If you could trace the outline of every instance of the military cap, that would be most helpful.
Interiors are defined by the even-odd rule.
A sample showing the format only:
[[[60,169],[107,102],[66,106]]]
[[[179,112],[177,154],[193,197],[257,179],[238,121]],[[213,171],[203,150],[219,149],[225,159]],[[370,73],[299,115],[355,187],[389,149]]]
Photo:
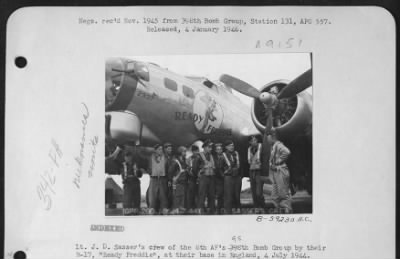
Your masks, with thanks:
[[[217,143],[215,143],[215,147],[219,147],[217,146],[222,147],[223,145],[223,144],[219,142]]]
[[[210,139],[206,139],[208,140],[205,140],[202,146],[203,148],[207,146],[213,145],[213,144]]]
[[[172,147],[172,144],[168,142],[164,143],[163,147],[165,148],[170,147]]]
[[[234,144],[232,140],[229,140],[225,142],[225,146],[233,145]]]

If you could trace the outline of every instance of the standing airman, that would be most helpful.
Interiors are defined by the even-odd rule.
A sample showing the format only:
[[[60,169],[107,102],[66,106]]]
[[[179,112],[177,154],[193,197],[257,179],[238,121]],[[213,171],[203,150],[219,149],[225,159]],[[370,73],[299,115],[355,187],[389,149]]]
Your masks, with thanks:
[[[206,140],[203,144],[204,151],[199,153],[198,157],[194,161],[194,165],[193,165],[195,173],[199,176],[199,194],[198,203],[199,213],[202,214],[205,212],[205,201],[207,197],[207,203],[212,215],[215,211],[215,165],[213,157],[211,153],[213,143],[209,140]]]
[[[240,161],[238,152],[234,148],[234,143],[231,141],[227,141],[226,145],[225,143],[226,152],[223,153],[226,163],[226,169],[224,172],[224,198],[225,214],[233,214],[231,212],[240,213],[241,204],[240,203],[241,182],[240,167]]]
[[[269,162],[269,168],[270,176],[272,183],[272,190],[271,197],[275,206],[279,213],[282,213],[282,209],[284,213],[291,213],[292,209],[290,193],[290,178],[289,169],[286,162],[290,154],[290,150],[281,142],[278,139],[276,131],[272,128],[271,135],[267,137],[272,147],[271,150],[271,154]]]
[[[223,214],[224,204],[224,171],[226,166],[226,162],[223,153],[223,147],[222,143],[216,143],[215,146],[215,152],[216,152],[214,160],[215,162],[215,186],[216,190],[217,208],[217,213],[219,214]]]
[[[177,157],[173,159],[173,160],[169,168],[169,177],[172,183],[173,197],[173,210],[172,214],[181,214],[185,213],[185,197],[188,180],[188,166],[186,162],[186,147],[180,146],[177,150]]]
[[[164,153],[166,161],[166,166],[167,170],[169,169],[174,159],[173,152],[172,144],[168,142],[165,142],[163,146],[164,150]],[[172,184],[169,178],[168,185],[167,197],[168,201],[168,208],[171,209],[173,204],[173,195]]]
[[[196,206],[198,198],[198,177],[194,170],[193,166],[194,160],[198,157],[199,153],[199,149],[196,145],[192,145],[191,147],[192,155],[188,158],[188,162],[187,163],[189,168],[188,169],[188,185],[186,197],[187,197],[186,203],[186,207],[188,211],[189,214],[192,214],[196,208]]]
[[[142,171],[137,167],[137,163],[134,162],[132,153],[128,151],[124,156],[124,161],[122,164],[121,173],[123,185],[123,215],[132,214],[138,214],[139,212],[141,199],[140,180],[138,179],[142,177]]]
[[[168,190],[167,167],[166,169],[167,162],[165,156],[163,152],[163,147],[158,143],[155,147],[155,152],[151,155],[149,163],[150,180],[149,193],[149,204],[151,209],[150,214],[152,214],[158,210],[158,206],[160,207],[160,211],[163,215],[168,213],[168,203],[167,194]]]
[[[248,149],[248,155],[249,171],[250,185],[251,189],[254,208],[258,209],[264,207],[263,184],[261,180],[261,161],[262,153],[261,155],[262,148],[256,136],[250,136],[250,145]]]

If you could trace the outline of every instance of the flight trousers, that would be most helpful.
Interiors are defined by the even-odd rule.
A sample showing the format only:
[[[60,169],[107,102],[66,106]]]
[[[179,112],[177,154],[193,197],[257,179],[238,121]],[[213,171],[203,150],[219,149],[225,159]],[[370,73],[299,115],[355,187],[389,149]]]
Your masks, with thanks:
[[[126,180],[124,184],[123,185],[123,205],[124,211],[128,211],[130,209],[139,209],[140,207],[141,197],[140,180],[136,179],[129,179],[131,180]]]
[[[197,179],[193,178],[189,178],[188,183],[186,190],[186,208],[190,210],[191,209],[195,209],[197,204],[198,196],[198,188]]]
[[[153,175],[150,179],[149,196],[149,202],[150,208],[157,209],[158,202],[161,210],[168,208],[168,197],[167,199],[168,192],[167,187],[168,189],[168,182],[167,177],[163,176],[159,177],[155,176],[154,178]]]
[[[261,179],[260,175],[261,171],[260,169],[251,169],[249,172],[250,184],[254,208],[261,208],[265,207],[265,202],[263,192],[263,187],[264,183]]]
[[[207,203],[210,210],[210,214],[215,212],[215,176],[201,175],[199,178],[199,192],[198,203],[198,207],[203,213],[205,209],[205,201],[207,197]]]
[[[175,209],[184,210],[185,208],[185,201],[187,184],[182,183],[178,183],[174,186],[173,191],[173,208]]]
[[[232,214],[232,209],[240,209],[241,207],[240,199],[241,187],[242,183],[241,180],[241,176],[237,175],[237,176],[226,175],[224,178],[224,201],[225,213],[228,214]]]
[[[215,177],[215,184],[216,194],[217,206],[217,210],[220,212],[224,207],[224,178],[222,177]]]
[[[286,166],[285,167],[281,167],[274,170],[270,170],[270,174],[272,186],[271,198],[276,208],[280,209],[284,209],[288,213],[292,213],[292,208],[290,192],[290,178],[289,171]]]

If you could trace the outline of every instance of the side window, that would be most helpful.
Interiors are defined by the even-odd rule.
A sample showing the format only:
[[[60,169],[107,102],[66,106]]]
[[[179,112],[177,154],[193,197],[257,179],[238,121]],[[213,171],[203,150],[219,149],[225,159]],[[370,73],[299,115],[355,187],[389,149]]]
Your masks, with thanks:
[[[183,90],[183,94],[187,97],[193,99],[194,99],[194,93],[193,89],[187,86],[183,85],[182,90]]]
[[[168,78],[164,78],[164,83],[165,87],[173,91],[177,91],[177,89],[178,87],[176,82],[175,81]]]

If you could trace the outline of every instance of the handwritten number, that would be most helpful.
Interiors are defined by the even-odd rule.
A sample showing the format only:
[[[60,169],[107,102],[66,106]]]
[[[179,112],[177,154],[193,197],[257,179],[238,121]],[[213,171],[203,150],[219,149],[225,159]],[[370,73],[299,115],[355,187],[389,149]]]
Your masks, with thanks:
[[[44,193],[42,187],[38,186],[37,189],[37,191],[40,201],[41,199],[46,206],[46,208],[44,209],[48,210],[50,209],[52,205],[52,201],[50,196],[46,194],[46,196]]]
[[[48,181],[51,185],[54,185],[56,181],[56,178],[54,174],[51,174],[47,171],[45,171]],[[49,169],[52,171],[50,172],[53,172],[53,168]],[[51,187],[50,185],[49,187]]]
[[[54,191],[49,183],[49,182],[42,174],[41,177],[43,180],[44,181],[40,183],[41,188],[45,191],[46,189],[47,191],[47,187],[54,195],[55,193],[55,191]]]
[[[50,158],[57,167],[59,167],[59,165],[57,161],[57,157],[54,151],[53,150],[49,151],[49,154],[48,154]]]
[[[295,38],[289,38],[286,43],[287,47],[285,48],[292,48],[293,47],[292,42],[294,39]]]
[[[256,219],[257,222],[267,221],[272,222],[280,222],[284,223],[295,222],[312,222],[312,219],[308,217],[301,217],[281,216],[270,216],[267,218],[262,217],[264,216],[257,216]]]

